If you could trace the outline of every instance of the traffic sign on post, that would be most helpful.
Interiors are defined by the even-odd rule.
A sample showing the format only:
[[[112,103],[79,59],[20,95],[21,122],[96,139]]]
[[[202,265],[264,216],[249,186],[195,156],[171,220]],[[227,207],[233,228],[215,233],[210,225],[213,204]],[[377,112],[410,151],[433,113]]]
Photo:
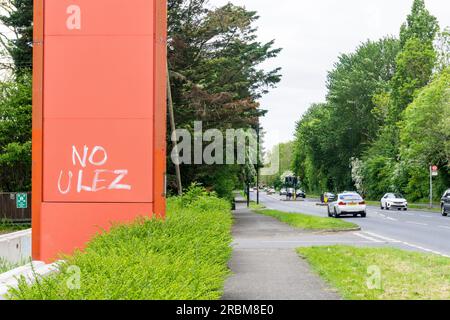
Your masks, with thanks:
[[[16,208],[19,209],[27,209],[28,207],[28,197],[27,193],[20,193],[16,195]]]
[[[439,168],[436,166],[432,166],[431,170],[432,172],[432,176],[433,176],[435,177],[439,175]]]
[[[33,259],[52,261],[61,253],[68,254],[77,248],[81,248],[100,230],[108,229],[114,222],[130,222],[141,216],[164,216],[165,212],[166,106],[167,67],[166,62],[166,0],[35,0],[33,98]]]

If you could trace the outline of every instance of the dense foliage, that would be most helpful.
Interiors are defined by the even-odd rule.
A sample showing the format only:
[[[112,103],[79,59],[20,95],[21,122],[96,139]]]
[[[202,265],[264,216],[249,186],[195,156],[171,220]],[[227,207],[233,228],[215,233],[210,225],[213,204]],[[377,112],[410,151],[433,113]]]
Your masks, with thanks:
[[[111,232],[100,235],[90,242],[85,252],[79,252],[67,259],[67,264],[62,266],[61,273],[41,280],[31,287],[23,281],[18,290],[12,291],[12,297],[18,299],[99,300],[157,300],[161,299],[178,300],[215,300],[222,296],[224,282],[229,273],[227,264],[231,254],[231,230],[232,220],[229,203],[205,192],[197,187],[193,187],[183,197],[168,199],[168,216],[166,221],[156,220],[139,221],[129,226],[116,226]],[[78,280],[75,272],[80,271]]]
[[[0,82],[0,192],[8,192],[25,191],[30,190],[31,186],[31,111],[32,107],[31,94],[31,79],[26,73],[13,81]]]
[[[218,8],[210,8],[205,0],[169,0],[169,48],[168,57],[177,128],[193,131],[194,121],[203,121],[203,130],[217,129],[223,132],[227,129],[239,129],[256,128],[258,124],[258,117],[264,114],[256,101],[280,80],[279,69],[265,71],[257,66],[268,59],[276,57],[280,50],[273,48],[273,42],[261,43],[256,40],[256,30],[254,24],[258,17],[256,13],[231,4]],[[250,170],[241,166],[207,165],[182,165],[182,183],[188,186],[193,180],[212,187],[222,196],[229,196],[237,183],[247,179],[245,171]],[[172,164],[169,168],[169,184],[173,186],[174,169]]]
[[[292,163],[293,160],[294,142],[290,141],[291,142],[281,143],[275,146],[271,152],[266,155],[267,161],[269,164],[274,166],[275,170],[278,163],[278,170],[275,174],[261,177],[261,182],[268,186],[272,186],[277,189],[280,189],[284,185],[283,181],[284,181],[283,177],[286,173],[291,171]]]
[[[437,21],[426,9],[423,0],[415,0],[411,13],[401,28],[399,40],[387,38],[375,42],[369,41],[361,45],[354,53],[341,55],[328,77],[328,94],[326,103],[313,105],[297,124],[293,167],[307,189],[314,192],[352,190],[357,190],[370,198],[377,199],[388,191],[404,192],[412,201],[426,199],[429,195],[429,164],[438,165],[440,169],[439,177],[435,179],[435,199],[439,197],[444,189],[450,186],[450,158],[448,154],[449,126],[448,108],[450,108],[448,75],[450,42],[447,31],[440,33]]]

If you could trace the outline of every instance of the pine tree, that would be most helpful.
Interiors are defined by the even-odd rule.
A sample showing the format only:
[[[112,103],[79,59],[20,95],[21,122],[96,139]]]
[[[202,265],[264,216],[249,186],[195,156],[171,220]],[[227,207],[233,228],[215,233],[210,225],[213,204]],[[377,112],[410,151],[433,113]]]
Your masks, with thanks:
[[[5,13],[0,16],[0,22],[10,30],[10,33],[6,34],[0,34],[0,43],[5,51],[12,59],[14,63],[14,71],[16,75],[21,75],[25,72],[30,72],[32,65],[33,28],[33,0],[1,0],[0,5],[0,9]]]

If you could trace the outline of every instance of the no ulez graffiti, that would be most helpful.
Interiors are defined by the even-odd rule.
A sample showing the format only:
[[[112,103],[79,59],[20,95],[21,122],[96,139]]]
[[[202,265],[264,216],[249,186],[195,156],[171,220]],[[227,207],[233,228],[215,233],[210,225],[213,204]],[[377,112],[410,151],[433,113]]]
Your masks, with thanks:
[[[72,150],[72,165],[75,167],[80,166],[81,168],[77,172],[72,170],[61,170],[58,181],[58,190],[62,195],[66,195],[73,191],[73,183],[75,182],[76,190],[77,193],[86,192],[98,192],[106,190],[123,190],[128,191],[132,190],[132,185],[122,183],[128,174],[128,170],[124,169],[108,170],[102,167],[108,163],[108,154],[104,147],[96,146],[89,153],[89,146],[83,146],[82,156],[77,147],[73,145]],[[93,175],[92,182],[88,185],[82,180],[85,176],[84,173],[91,168],[98,168],[93,171]],[[76,181],[73,182],[75,175]]]

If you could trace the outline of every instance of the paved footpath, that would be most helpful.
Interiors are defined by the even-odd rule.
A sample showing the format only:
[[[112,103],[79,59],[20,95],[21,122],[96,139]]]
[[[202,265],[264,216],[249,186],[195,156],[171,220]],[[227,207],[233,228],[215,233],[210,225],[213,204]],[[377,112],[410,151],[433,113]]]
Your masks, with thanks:
[[[311,269],[309,265],[296,254],[295,248],[307,244],[316,245],[319,237],[321,244],[333,244],[339,240],[345,241],[340,234],[319,235],[310,233],[304,233],[272,218],[253,213],[239,204],[235,216],[233,255],[230,265],[233,274],[226,282],[223,300],[336,300],[340,299],[339,295],[328,287]]]

